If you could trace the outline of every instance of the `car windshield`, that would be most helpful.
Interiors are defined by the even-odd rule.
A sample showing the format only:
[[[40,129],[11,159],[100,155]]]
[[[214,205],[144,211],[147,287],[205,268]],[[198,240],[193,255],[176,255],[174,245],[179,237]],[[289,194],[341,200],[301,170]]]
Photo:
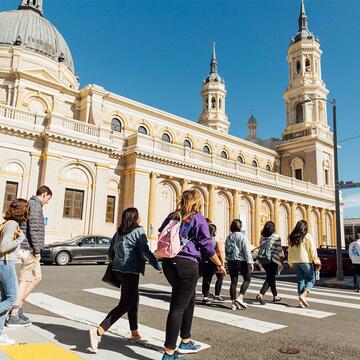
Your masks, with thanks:
[[[72,243],[77,241],[81,239],[82,238],[84,237],[82,236],[77,236],[75,237],[74,237],[70,239],[64,241],[64,243]]]

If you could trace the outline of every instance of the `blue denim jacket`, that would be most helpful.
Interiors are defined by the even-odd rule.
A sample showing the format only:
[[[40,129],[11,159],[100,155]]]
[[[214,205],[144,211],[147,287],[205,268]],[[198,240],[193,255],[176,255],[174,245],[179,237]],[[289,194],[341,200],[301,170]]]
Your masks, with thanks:
[[[139,226],[129,233],[125,235],[121,235],[117,232],[114,236],[109,247],[108,256],[112,263],[112,270],[128,273],[139,273],[144,274],[145,268],[145,262],[148,261],[156,270],[161,270],[161,266],[160,264],[150,250],[148,244],[147,238],[143,228]]]

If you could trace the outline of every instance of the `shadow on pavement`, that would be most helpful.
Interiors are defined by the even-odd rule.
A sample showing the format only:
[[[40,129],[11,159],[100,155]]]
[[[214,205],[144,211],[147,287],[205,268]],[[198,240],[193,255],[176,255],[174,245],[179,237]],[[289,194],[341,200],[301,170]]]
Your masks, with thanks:
[[[56,340],[60,343],[75,347],[73,351],[89,354],[92,354],[87,348],[89,347],[88,334],[88,330],[81,330],[70,326],[50,324],[46,324],[39,322],[34,322],[33,324],[44,330],[48,331],[54,335]],[[128,345],[135,346],[142,346],[119,337],[116,338],[104,335],[102,339],[99,348],[102,350],[109,350],[137,360],[147,360],[152,359],[141,355],[133,351]]]

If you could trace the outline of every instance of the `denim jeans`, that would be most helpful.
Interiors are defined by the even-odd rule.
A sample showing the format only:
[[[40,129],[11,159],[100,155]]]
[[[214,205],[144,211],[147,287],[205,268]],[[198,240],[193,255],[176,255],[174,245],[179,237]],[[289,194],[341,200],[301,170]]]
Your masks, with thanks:
[[[309,293],[310,292],[315,282],[315,273],[314,268],[312,263],[295,263],[294,266],[296,272],[298,285],[298,294],[301,295],[306,289]]]
[[[18,283],[16,271],[15,267],[15,263],[11,261],[6,261],[0,260],[0,335],[3,329],[8,311],[12,308],[15,303],[17,298],[18,288]]]

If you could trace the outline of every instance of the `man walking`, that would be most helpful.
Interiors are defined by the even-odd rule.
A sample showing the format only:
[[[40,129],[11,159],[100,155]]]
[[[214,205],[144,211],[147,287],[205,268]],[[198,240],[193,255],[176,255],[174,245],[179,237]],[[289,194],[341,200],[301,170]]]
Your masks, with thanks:
[[[360,289],[360,233],[356,234],[356,240],[350,244],[349,249],[349,255],[351,259],[352,263],[352,268],[354,279],[354,291],[359,293]]]
[[[41,256],[40,252],[44,245],[45,235],[45,228],[43,212],[43,206],[48,203],[52,196],[52,192],[48,186],[42,186],[37,189],[36,195],[32,196],[29,201],[29,214],[27,223],[20,223],[20,227],[26,236],[26,240],[22,244],[20,252],[22,263],[19,274],[19,278],[18,297],[16,302],[10,313],[7,323],[7,327],[22,327],[31,325],[31,321],[23,313],[21,308],[23,303],[29,295],[42,280],[40,261]]]

